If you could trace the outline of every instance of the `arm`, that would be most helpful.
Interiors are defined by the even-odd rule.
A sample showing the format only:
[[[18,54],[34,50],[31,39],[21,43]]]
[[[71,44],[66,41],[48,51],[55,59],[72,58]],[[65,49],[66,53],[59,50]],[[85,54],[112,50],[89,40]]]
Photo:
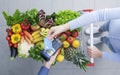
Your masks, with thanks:
[[[48,37],[51,39],[53,39],[56,35],[61,33],[70,29],[72,30],[80,27],[85,25],[89,25],[89,24],[103,21],[116,19],[120,19],[120,8],[113,8],[109,9],[105,9],[94,11],[93,12],[84,14],[76,19],[73,20],[65,24],[58,26],[53,27],[49,30]]]
[[[53,55],[50,60],[47,62],[45,62],[44,66],[42,66],[38,73],[38,75],[48,75],[50,67],[51,67],[51,65],[53,62],[56,56],[54,57]]]
[[[103,52],[102,60],[103,59],[108,59],[114,61],[120,62],[120,54],[115,53]]]
[[[89,45],[88,49],[88,53],[90,57],[95,58],[100,58],[114,61],[120,62],[120,54],[116,53],[102,52],[100,51],[102,50],[100,50],[96,47],[95,46],[91,47]]]
[[[51,56],[50,60],[44,63],[44,66],[42,66],[38,73],[38,75],[48,75],[49,71],[50,68],[52,64],[55,60],[55,58],[56,58],[58,54],[61,49],[59,49],[55,54]]]
[[[103,9],[91,12],[92,13],[88,13],[84,14],[76,19],[73,20],[67,23],[67,26],[68,24],[71,30],[72,30],[82,26],[87,25],[93,23],[99,22],[103,21],[116,19],[120,19],[120,8],[112,8],[110,9]]]
[[[49,69],[47,68],[48,67],[42,66],[38,73],[38,75],[48,75]]]

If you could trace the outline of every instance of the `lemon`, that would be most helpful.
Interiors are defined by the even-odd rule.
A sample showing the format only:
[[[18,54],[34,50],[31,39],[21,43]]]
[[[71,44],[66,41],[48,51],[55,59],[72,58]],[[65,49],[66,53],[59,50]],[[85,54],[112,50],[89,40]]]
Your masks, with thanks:
[[[75,48],[77,48],[81,45],[80,44],[79,40],[74,40],[72,44],[72,46]]]
[[[60,54],[57,56],[57,61],[59,62],[63,62],[64,60],[64,56]]]
[[[67,48],[71,45],[66,41],[63,42],[63,47],[66,48]]]

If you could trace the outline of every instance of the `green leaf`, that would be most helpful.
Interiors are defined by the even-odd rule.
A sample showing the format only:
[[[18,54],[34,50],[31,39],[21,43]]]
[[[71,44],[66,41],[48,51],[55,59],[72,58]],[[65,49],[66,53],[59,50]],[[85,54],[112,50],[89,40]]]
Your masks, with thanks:
[[[10,15],[9,16],[8,12],[4,11],[2,13],[5,19],[8,20],[8,19]]]
[[[8,12],[3,11],[3,15],[7,22],[7,25],[10,26],[14,25],[14,24],[22,22],[24,18],[23,14],[18,10],[16,10],[12,16],[7,13]]]
[[[82,65],[82,68],[86,73],[87,69],[86,65]]]
[[[40,55],[41,51],[41,47],[39,46],[36,46],[32,47],[29,51],[29,56],[35,60],[38,61],[42,61],[43,63],[43,59]]]
[[[62,11],[58,11],[60,12],[56,13],[55,18],[54,22],[55,20],[55,24],[59,25],[64,24],[80,16],[80,13],[75,11],[76,12],[69,10],[66,10]],[[78,16],[78,14],[79,14],[79,15]]]
[[[13,15],[14,20],[15,19],[18,19],[19,18],[21,13],[19,13],[21,12],[17,9]]]
[[[81,31],[81,27],[79,28],[75,29],[79,32]]]
[[[39,20],[39,17],[37,15],[38,12],[37,9],[30,9],[32,10],[27,10],[25,13],[26,19],[33,25],[37,24]]]

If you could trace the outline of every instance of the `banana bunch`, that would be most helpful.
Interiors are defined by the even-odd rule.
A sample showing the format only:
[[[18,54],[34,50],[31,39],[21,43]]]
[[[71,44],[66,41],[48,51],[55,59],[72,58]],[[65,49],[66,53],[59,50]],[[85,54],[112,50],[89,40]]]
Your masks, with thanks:
[[[40,35],[40,30],[38,30],[32,33],[33,40],[33,43],[35,43],[39,42],[43,40],[43,36]]]
[[[40,33],[43,37],[46,37],[49,31],[48,27],[47,29],[43,28],[39,29],[41,30]]]

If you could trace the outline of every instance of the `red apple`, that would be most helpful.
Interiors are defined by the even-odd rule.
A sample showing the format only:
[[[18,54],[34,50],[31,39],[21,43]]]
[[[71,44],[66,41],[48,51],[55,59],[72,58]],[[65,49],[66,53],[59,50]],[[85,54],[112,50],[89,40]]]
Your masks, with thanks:
[[[71,34],[70,30],[68,30],[65,32],[67,35],[68,36],[72,35]]]
[[[61,34],[58,34],[57,37],[60,37]]]
[[[67,39],[67,35],[64,33],[62,33],[59,38],[60,38],[61,41],[65,41]]]
[[[70,36],[70,37],[67,38],[67,40],[71,45],[72,43],[75,39],[75,38]]]
[[[76,38],[78,35],[78,31],[76,30],[72,32],[72,37]]]

